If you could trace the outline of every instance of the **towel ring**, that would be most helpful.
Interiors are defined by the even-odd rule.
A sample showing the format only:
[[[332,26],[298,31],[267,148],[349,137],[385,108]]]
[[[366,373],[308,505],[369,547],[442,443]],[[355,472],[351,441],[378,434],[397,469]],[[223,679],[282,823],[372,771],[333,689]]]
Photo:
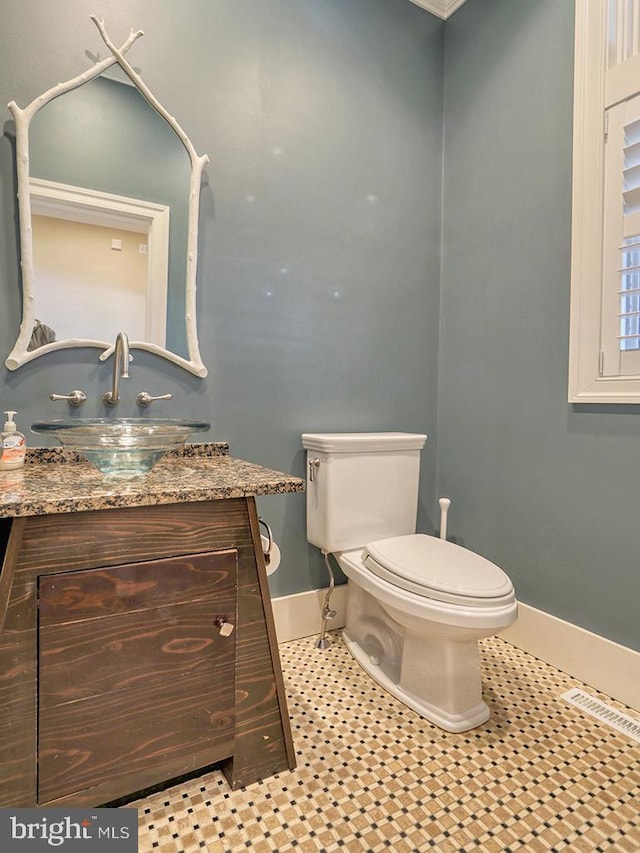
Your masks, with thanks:
[[[259,525],[262,525],[266,531],[268,542],[267,548],[265,551],[263,545],[263,553],[265,558],[265,562],[268,564],[270,560],[270,556],[272,548],[273,542],[273,535],[270,526],[262,517],[258,517]]]

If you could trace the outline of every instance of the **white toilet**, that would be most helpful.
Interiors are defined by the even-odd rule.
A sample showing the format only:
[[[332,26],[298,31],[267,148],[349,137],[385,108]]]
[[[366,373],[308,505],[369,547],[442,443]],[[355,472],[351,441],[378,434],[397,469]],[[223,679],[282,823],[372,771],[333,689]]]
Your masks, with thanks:
[[[307,539],[326,554],[333,553],[349,581],[344,641],[354,658],[378,683],[425,718],[451,733],[465,731],[484,723],[491,715],[482,697],[478,639],[494,635],[517,619],[517,604],[511,580],[499,567],[470,551],[445,540],[415,533],[420,457],[427,436],[407,433],[306,433],[301,438],[307,453]]]

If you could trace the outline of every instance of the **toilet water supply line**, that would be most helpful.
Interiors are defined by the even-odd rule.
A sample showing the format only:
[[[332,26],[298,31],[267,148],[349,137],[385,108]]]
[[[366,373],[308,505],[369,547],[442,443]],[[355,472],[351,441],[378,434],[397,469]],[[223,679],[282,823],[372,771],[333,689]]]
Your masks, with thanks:
[[[326,637],[327,627],[327,623],[329,619],[335,618],[338,612],[330,608],[330,599],[335,586],[335,581],[334,574],[329,561],[329,553],[323,550],[322,552],[330,580],[325,597],[321,618],[321,626],[319,639],[315,642],[315,647],[319,649],[325,649],[330,646],[330,642]],[[440,527],[439,538],[443,540],[447,539],[447,517],[451,502],[450,498],[443,497],[439,499],[440,513]]]
[[[335,584],[334,574],[329,561],[329,552],[322,551],[330,580],[327,590],[322,611],[320,637],[316,642],[315,647],[321,649],[327,649],[330,645],[330,641],[326,638],[327,624],[328,620],[335,618],[338,612],[330,608],[330,600]]]

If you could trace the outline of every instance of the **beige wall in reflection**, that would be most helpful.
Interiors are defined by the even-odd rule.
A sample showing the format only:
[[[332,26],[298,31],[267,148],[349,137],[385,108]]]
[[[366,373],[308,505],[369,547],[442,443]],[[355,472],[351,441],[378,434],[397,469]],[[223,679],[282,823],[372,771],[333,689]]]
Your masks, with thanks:
[[[149,340],[146,328],[146,307],[148,280],[148,255],[140,248],[147,245],[147,234],[34,214],[32,218],[33,238],[35,317],[55,331],[57,341],[76,337],[112,342],[119,331],[124,330],[132,340]]]

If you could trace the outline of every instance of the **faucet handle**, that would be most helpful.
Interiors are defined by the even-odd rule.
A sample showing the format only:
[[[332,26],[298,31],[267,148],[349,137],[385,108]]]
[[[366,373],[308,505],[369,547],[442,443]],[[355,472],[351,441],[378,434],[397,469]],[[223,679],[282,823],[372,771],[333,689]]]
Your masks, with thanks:
[[[152,396],[148,391],[142,391],[137,395],[136,399],[136,403],[141,407],[148,407],[153,401],[160,400],[172,400],[172,393],[156,396]]]
[[[52,393],[49,398],[53,401],[57,401],[66,400],[72,407],[81,407],[87,399],[86,394],[82,391],[77,389],[66,395],[60,395]]]

